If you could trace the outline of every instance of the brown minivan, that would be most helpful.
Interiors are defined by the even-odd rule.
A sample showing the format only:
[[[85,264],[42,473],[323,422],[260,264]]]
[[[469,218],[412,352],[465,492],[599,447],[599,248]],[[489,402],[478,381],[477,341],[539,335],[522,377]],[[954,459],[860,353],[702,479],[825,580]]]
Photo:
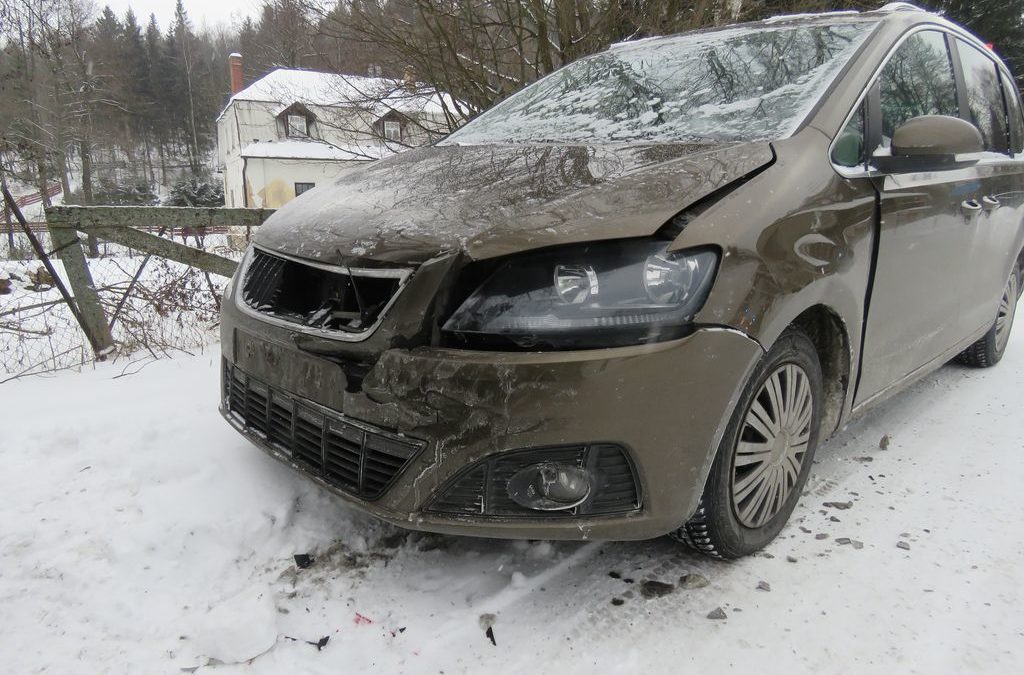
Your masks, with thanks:
[[[628,540],[670,534],[711,555],[736,558],[764,546],[778,534],[799,499],[817,444],[858,415],[954,357],[972,366],[993,366],[1005,350],[1018,296],[1024,213],[1024,121],[1014,79],[993,52],[965,30],[933,14],[900,4],[874,12],[797,16],[622,44],[574,62],[504,101],[437,144],[348,170],[334,184],[315,188],[274,214],[256,236],[223,300],[223,415],[258,446],[365,510],[403,528],[492,537]]]

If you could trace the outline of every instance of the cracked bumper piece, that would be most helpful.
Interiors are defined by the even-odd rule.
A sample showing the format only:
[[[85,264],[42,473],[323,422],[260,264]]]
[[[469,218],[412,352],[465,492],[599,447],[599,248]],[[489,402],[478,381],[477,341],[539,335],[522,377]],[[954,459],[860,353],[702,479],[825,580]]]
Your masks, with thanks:
[[[713,455],[742,385],[762,351],[757,343],[736,331],[706,328],[676,341],[641,346],[571,352],[509,353],[426,348],[385,350],[355,392],[349,390],[341,365],[297,350],[286,331],[246,331],[245,319],[225,327],[223,414],[241,432],[268,453],[299,470],[359,508],[401,527],[451,534],[514,538],[631,540],[656,537],[675,529],[695,511]],[[600,476],[592,498],[569,511],[531,512],[513,504],[505,490],[509,475],[532,462],[550,460],[592,468]]]

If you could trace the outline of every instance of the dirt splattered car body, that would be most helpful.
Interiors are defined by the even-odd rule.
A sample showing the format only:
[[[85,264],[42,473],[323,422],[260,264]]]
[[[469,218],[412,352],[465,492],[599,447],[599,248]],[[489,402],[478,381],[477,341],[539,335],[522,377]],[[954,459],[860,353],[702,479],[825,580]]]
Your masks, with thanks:
[[[488,113],[442,143],[354,169],[281,209],[259,231],[223,301],[223,415],[256,444],[372,514],[401,526],[439,532],[499,537],[644,539],[674,531],[695,514],[730,419],[756,366],[786,331],[798,329],[813,343],[822,373],[821,437],[969,347],[990,329],[1003,283],[1021,251],[1022,183],[1019,97],[1004,67],[993,59],[1010,105],[1002,155],[962,161],[942,174],[878,167],[877,80],[899,46],[920,31],[934,31],[954,49],[984,49],[976,39],[943,19],[917,10],[782,19],[696,34],[712,41],[724,34],[851,27],[837,61],[784,129],[716,138],[486,142]],[[711,255],[710,273],[695,261],[690,272],[705,279],[690,315],[637,332],[615,329],[553,334],[480,328],[517,302],[515,293],[496,292],[498,304],[478,299],[490,287],[530,273],[539,264],[566,289],[597,295],[598,279],[579,257],[616,255],[660,241],[662,257]],[[587,482],[580,499],[546,504],[531,492],[538,466],[574,468],[557,480]],[[610,53],[674,44],[682,36],[611,48]],[[998,199],[998,209],[969,210],[984,197]],[[973,276],[950,271],[984,263]],[[848,150],[851,132],[862,134],[854,153]],[[303,289],[317,288],[315,303],[304,300]],[[471,305],[478,313],[460,324]]]

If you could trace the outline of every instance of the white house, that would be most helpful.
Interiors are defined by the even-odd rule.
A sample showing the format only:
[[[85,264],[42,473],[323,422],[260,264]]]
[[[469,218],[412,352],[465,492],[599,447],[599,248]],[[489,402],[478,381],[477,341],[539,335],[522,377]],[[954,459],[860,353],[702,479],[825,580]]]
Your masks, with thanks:
[[[345,168],[430,142],[449,130],[447,110],[450,99],[418,84],[409,75],[403,80],[335,74],[304,70],[278,69],[243,88],[241,55],[231,54],[232,96],[217,120],[219,162],[224,181],[225,203],[228,207],[277,208],[307,190],[330,180]]]

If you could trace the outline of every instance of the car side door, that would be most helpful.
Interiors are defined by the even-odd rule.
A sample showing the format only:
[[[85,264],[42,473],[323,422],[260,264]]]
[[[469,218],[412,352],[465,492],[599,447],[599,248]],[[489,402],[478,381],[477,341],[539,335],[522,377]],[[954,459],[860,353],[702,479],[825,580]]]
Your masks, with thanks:
[[[986,150],[975,169],[981,186],[980,209],[969,223],[972,241],[968,256],[970,275],[962,311],[962,321],[976,330],[986,330],[994,323],[1008,275],[1018,253],[1021,227],[1024,217],[1024,143],[1019,96],[1008,74],[986,50],[961,38],[955,38],[954,43],[963,79],[960,104],[962,116],[980,129]]]
[[[974,237],[968,223],[975,217],[974,203],[983,194],[976,170],[960,167],[924,172],[886,173],[869,171],[878,195],[878,223],[874,272],[867,299],[860,376],[854,406],[864,403],[943,357],[969,337],[976,326],[968,326],[960,319],[970,275],[966,262]],[[866,154],[886,154],[895,130],[911,119],[925,115],[960,115],[955,64],[945,31],[928,29],[909,34],[889,56],[867,98]]]

